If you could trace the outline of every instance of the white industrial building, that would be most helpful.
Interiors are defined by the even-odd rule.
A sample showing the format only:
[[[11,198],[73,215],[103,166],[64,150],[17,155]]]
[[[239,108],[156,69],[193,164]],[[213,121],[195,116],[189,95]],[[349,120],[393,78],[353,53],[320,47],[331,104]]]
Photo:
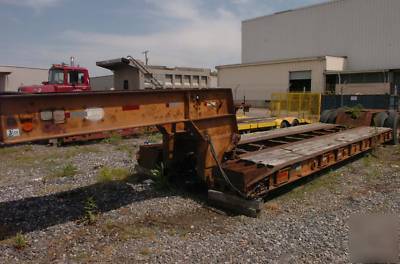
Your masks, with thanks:
[[[375,94],[396,93],[400,85],[400,48],[400,0],[335,0],[324,3],[247,20],[242,22],[242,63],[234,65],[218,66],[218,86],[233,88],[237,101],[246,96],[247,100],[256,103],[269,100],[272,92],[304,91],[309,92]]]
[[[14,92],[18,91],[18,88],[22,86],[37,84],[41,84],[43,81],[47,81],[48,77],[48,69],[34,68],[27,67],[9,66],[0,66],[0,92]]]

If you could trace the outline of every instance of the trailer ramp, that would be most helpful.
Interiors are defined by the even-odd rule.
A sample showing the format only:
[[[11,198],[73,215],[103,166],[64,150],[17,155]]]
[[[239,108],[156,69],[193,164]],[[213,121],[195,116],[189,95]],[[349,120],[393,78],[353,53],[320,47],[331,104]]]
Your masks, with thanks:
[[[340,163],[350,158],[372,149],[377,145],[389,142],[392,138],[391,128],[378,127],[360,127],[347,130],[337,125],[317,124],[303,127],[299,127],[266,133],[262,135],[249,135],[238,144],[253,144],[258,141],[272,140],[278,137],[296,137],[301,134],[308,133],[313,133],[326,130],[326,133],[316,133],[317,136],[293,142],[288,142],[272,147],[256,151],[247,151],[242,154],[238,155],[237,159],[227,161],[223,167],[224,172],[236,189],[240,190],[243,200],[259,201],[259,206],[253,203],[250,207],[241,208],[248,202],[241,204],[237,202],[232,206],[233,199],[215,191],[209,192],[209,199],[214,199],[216,204],[232,209],[239,209],[247,214],[256,215],[262,203],[259,199],[265,197],[270,191]],[[219,182],[223,185],[223,179]]]

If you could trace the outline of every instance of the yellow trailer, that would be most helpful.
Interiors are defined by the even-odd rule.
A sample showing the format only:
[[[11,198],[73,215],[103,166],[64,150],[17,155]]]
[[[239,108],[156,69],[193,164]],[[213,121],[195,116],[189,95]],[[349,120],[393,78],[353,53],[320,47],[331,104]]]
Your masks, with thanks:
[[[294,126],[311,123],[311,121],[303,118],[291,117],[285,117],[281,118],[269,117],[254,118],[242,116],[237,117],[238,124],[238,128],[239,132],[244,133],[262,131],[270,130],[278,128],[282,128]]]
[[[271,102],[270,107],[271,113],[270,117],[250,117],[243,115],[237,115],[238,125],[238,130],[243,133],[262,131],[301,125],[304,124],[310,124],[319,121],[321,104],[321,95],[314,93],[273,93],[271,97]]]

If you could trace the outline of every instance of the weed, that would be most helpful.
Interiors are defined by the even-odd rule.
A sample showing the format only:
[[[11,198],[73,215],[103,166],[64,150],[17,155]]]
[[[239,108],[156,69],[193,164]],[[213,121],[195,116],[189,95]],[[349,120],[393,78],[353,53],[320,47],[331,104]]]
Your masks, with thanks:
[[[280,211],[280,206],[276,203],[266,203],[265,206],[266,209],[272,212],[276,212]]]
[[[111,220],[107,220],[103,228],[103,231],[108,235],[116,234],[119,238],[120,240],[125,241],[132,239],[153,239],[155,235],[155,230],[154,230],[150,227],[149,227],[142,223],[136,223],[136,222],[131,224],[120,222],[112,222]]]
[[[115,227],[115,225],[111,220],[107,219],[104,226],[105,227],[105,231],[107,231],[107,233],[111,233],[112,231]]]
[[[163,138],[161,133],[152,133],[147,136],[147,142],[150,143],[159,143],[161,142]]]
[[[110,137],[103,140],[104,143],[114,145],[119,145],[121,143],[122,139],[123,139],[121,135],[117,133],[112,133]]]
[[[93,197],[89,197],[85,202],[84,213],[84,222],[90,225],[93,225],[97,220],[97,212],[98,208],[95,200]]]
[[[14,237],[14,239],[13,243],[15,248],[19,250],[20,250],[24,249],[27,245],[27,241],[24,235],[20,232]]]
[[[163,191],[167,191],[171,190],[171,187],[168,175],[165,172],[164,164],[162,162],[161,164],[151,171],[151,175],[154,182],[154,185],[157,190]]]
[[[6,155],[10,155],[17,154],[23,152],[28,152],[32,151],[32,146],[28,145],[24,146],[22,146],[4,147],[0,147],[0,154],[1,156]]]
[[[130,156],[134,156],[135,155],[135,151],[134,147],[127,145],[119,145],[114,148],[118,151],[125,152]]]
[[[27,145],[23,146],[22,150],[25,152],[29,152],[33,151],[33,147],[30,145]]]
[[[140,250],[140,254],[146,256],[150,255],[151,253],[152,255],[152,251],[148,248],[142,248],[144,249]]]
[[[74,189],[75,186],[72,184],[59,184],[55,185],[51,184],[44,184],[46,183],[46,179],[43,179],[43,183],[44,183],[42,188],[39,189],[34,193],[38,196],[44,196],[57,193],[69,191],[73,189]]]
[[[113,181],[122,181],[127,179],[131,176],[131,172],[128,169],[124,168],[115,168],[103,167],[99,172],[97,177],[97,181],[100,183],[105,183]]]
[[[136,226],[132,226],[124,229],[124,233],[121,233],[120,236],[123,240],[136,239],[150,239],[154,238],[155,234],[155,231],[149,227],[140,226],[134,227]]]
[[[291,191],[286,197],[290,199],[302,199],[309,193],[313,193],[323,189],[326,189],[333,193],[335,193],[337,186],[340,182],[340,173],[336,171],[332,171],[327,175],[322,175],[315,179]]]
[[[379,179],[379,178],[382,174],[379,168],[378,167],[374,167],[370,169],[366,174],[366,178],[367,182],[371,182],[375,180]]]
[[[59,170],[54,172],[54,173],[47,177],[45,178],[59,178],[74,177],[77,173],[78,172],[77,167],[70,163],[64,166],[60,169]]]
[[[372,159],[371,155],[367,154],[362,160],[363,166],[367,168],[371,166]]]
[[[347,113],[349,113],[351,117],[351,118],[355,119],[359,118],[362,112],[363,108],[363,106],[359,104],[353,107],[348,107],[345,109]]]
[[[64,155],[63,155],[65,159],[72,158],[80,154],[89,153],[98,153],[102,151],[97,148],[98,147],[92,146],[81,146],[77,147],[72,147],[67,150]]]

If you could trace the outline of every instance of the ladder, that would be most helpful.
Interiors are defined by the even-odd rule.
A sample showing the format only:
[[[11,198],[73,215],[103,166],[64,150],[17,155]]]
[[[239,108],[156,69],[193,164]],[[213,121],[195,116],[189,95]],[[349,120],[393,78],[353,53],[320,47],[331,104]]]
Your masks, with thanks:
[[[139,71],[143,73],[146,79],[147,79],[153,84],[156,89],[163,89],[164,87],[161,83],[161,82],[156,79],[153,75],[153,73],[148,70],[148,68],[139,61],[135,59],[131,56],[127,56],[127,58],[133,65],[137,67]]]

